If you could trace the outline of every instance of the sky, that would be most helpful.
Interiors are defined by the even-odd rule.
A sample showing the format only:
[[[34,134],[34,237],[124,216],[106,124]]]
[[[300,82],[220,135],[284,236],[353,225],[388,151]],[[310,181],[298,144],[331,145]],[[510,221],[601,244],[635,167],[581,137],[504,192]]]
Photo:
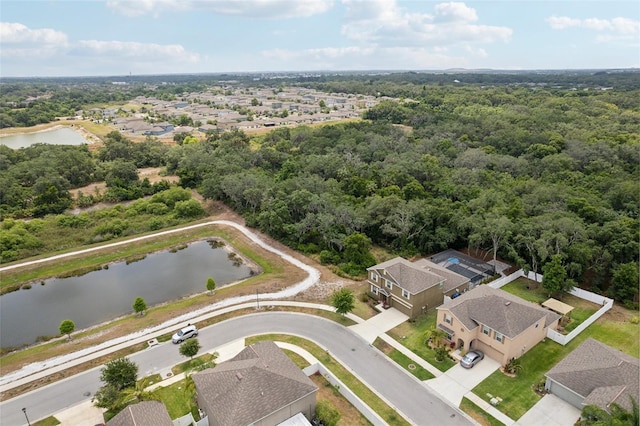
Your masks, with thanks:
[[[448,2],[425,0],[125,0],[0,0],[0,77],[71,76],[112,76],[158,74],[305,71],[424,70],[435,71],[455,68],[514,70],[640,68],[640,0],[592,0],[485,0]]]

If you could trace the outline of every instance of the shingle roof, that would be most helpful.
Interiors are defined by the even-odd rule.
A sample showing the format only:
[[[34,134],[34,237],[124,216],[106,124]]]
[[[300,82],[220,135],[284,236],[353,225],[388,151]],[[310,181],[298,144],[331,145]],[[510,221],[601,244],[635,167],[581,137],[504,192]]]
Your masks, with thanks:
[[[588,338],[548,372],[546,376],[585,398],[583,404],[588,405],[593,404],[605,409],[613,402],[628,410],[632,409],[629,396],[638,401],[640,392],[640,360],[610,347],[591,338]]]
[[[199,395],[206,400],[212,411],[211,415],[215,416],[215,424],[226,426],[243,426],[253,423],[287,405],[317,391],[317,387],[273,342],[263,341],[247,347],[232,359],[212,368],[192,375]]]
[[[557,320],[561,316],[551,311],[544,309],[532,303],[523,300],[518,297],[504,291],[485,285],[481,285],[471,290],[454,299],[447,301],[437,309],[449,310],[458,319],[464,324],[467,329],[471,330],[482,324],[510,338],[514,338],[541,319],[545,319],[545,327]]]
[[[158,401],[145,401],[128,406],[106,423],[109,426],[135,426],[144,425],[167,426],[173,426],[173,423],[164,404]]]
[[[426,259],[422,259],[416,262],[412,262],[400,257],[395,258],[371,267],[367,270],[375,270],[382,276],[391,280],[401,288],[408,291],[412,294],[417,294],[425,290],[435,286],[442,282],[443,286],[442,291],[445,292],[456,288],[469,281],[466,277],[461,276]]]

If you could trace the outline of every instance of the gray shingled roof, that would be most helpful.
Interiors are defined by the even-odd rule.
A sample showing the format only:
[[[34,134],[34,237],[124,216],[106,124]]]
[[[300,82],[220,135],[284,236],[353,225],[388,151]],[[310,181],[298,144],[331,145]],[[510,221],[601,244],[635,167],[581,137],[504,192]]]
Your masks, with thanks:
[[[474,329],[481,324],[485,325],[509,338],[514,338],[541,319],[545,319],[545,327],[560,318],[560,315],[531,303],[504,291],[485,285],[480,285],[456,298],[446,302],[436,309],[448,310],[470,330]]]
[[[297,400],[317,391],[317,387],[272,341],[263,341],[247,347],[232,359],[210,369],[192,375],[199,395],[205,399],[213,412],[215,423],[225,426],[246,426],[284,407]]]
[[[640,391],[640,360],[610,347],[591,338],[588,338],[548,372],[546,376],[585,398],[584,405],[594,404],[606,410],[610,403],[615,403],[628,410],[632,409],[629,397],[633,397],[638,402]]]
[[[158,401],[145,401],[128,406],[106,423],[109,426],[136,426],[143,425],[166,426],[173,426],[173,423],[164,404]]]
[[[416,262],[412,262],[400,257],[395,258],[371,267],[367,270],[374,270],[383,277],[391,280],[399,287],[408,291],[412,294],[417,294],[442,282],[443,286],[442,291],[446,292],[452,289],[456,288],[469,281],[468,279],[444,268],[426,259],[422,259]]]

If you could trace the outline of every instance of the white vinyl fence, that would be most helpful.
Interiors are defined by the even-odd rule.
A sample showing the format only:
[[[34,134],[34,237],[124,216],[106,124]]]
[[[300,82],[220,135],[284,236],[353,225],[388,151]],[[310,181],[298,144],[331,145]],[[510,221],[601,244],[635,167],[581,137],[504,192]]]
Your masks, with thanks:
[[[308,376],[319,373],[341,393],[360,413],[366,417],[368,421],[375,426],[387,426],[388,424],[364,402],[326,368],[320,363],[315,363],[305,368],[303,371]]]
[[[613,304],[613,300],[609,298],[575,287],[568,293],[577,297],[602,306],[602,307],[568,334],[564,335],[552,329],[547,329],[547,337],[560,344],[565,345],[578,335],[599,318],[606,312],[612,308]],[[521,269],[511,274],[486,284],[492,287],[498,289],[512,281],[525,276],[525,272]],[[529,272],[526,277],[537,282],[542,282],[542,275]]]

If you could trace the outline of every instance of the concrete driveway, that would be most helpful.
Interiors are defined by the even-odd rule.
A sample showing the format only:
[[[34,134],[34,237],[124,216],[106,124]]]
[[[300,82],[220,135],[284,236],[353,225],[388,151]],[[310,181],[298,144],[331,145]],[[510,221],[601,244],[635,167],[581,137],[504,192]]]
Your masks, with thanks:
[[[379,335],[383,334],[401,324],[410,318],[395,308],[390,308],[361,323],[348,327],[354,332],[359,335],[369,343],[373,343]]]
[[[457,364],[437,378],[425,381],[426,384],[445,399],[458,407],[462,399],[473,388],[485,379],[500,367],[500,363],[486,356],[483,360],[470,369],[466,369]]]
[[[551,394],[547,394],[535,405],[522,416],[516,423],[516,425],[523,426],[569,426],[574,425],[576,421],[580,418],[581,411],[563,400]]]

